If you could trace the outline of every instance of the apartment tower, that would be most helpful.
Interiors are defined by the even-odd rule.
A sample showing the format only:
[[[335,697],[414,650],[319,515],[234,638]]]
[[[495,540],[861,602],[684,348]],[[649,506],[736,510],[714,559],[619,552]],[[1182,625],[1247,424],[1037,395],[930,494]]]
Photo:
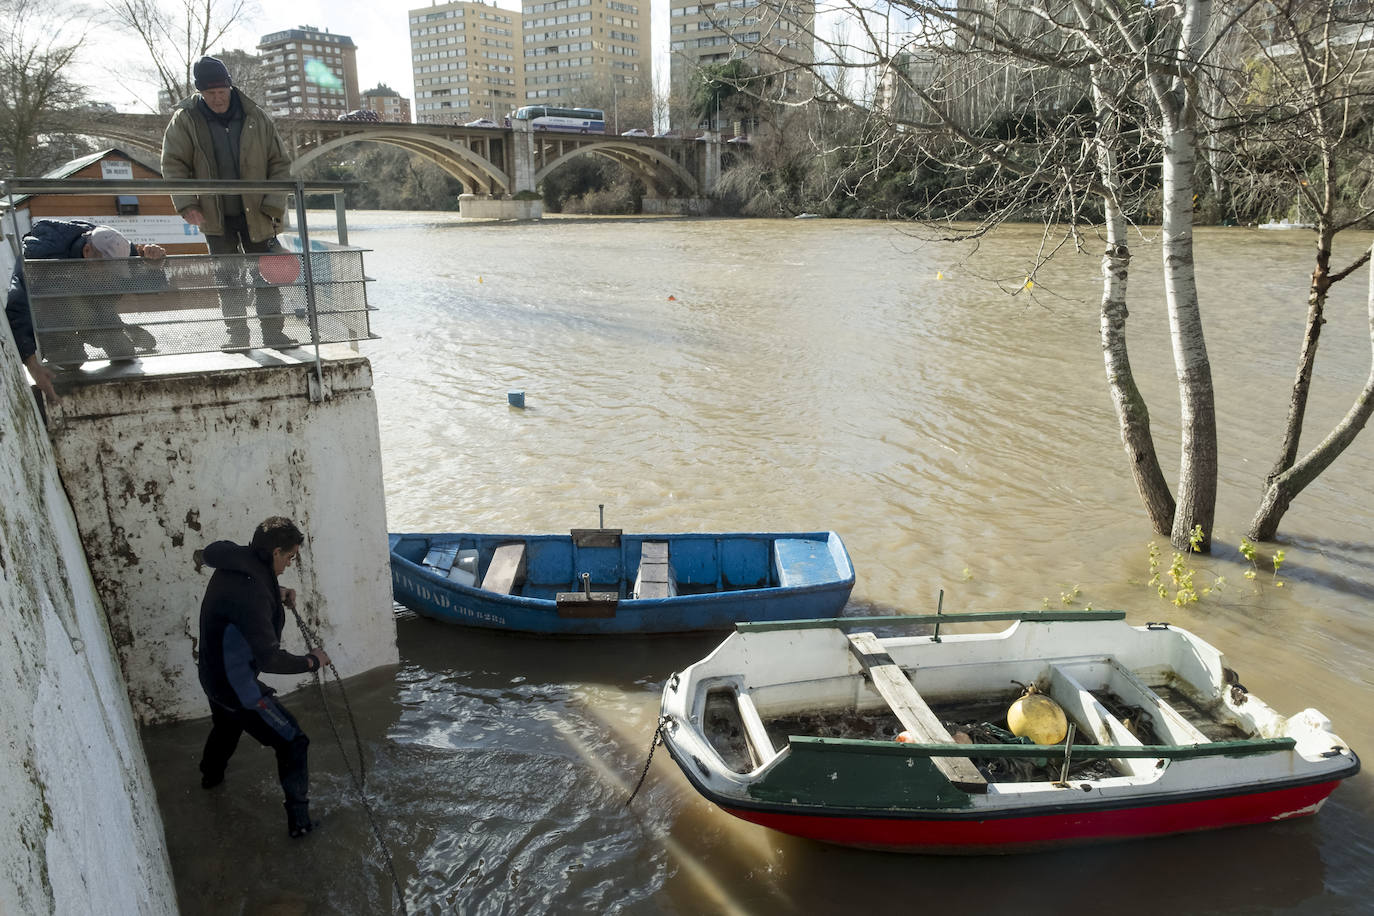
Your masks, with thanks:
[[[524,71],[524,104],[534,105],[599,107],[605,109],[609,119],[617,98],[647,96],[652,92],[651,14],[649,0],[550,0],[523,3]]]
[[[356,62],[357,49],[350,37],[319,30],[312,25],[264,35],[257,48],[261,56],[267,89],[261,102],[272,116],[331,119],[359,107],[360,99]]]
[[[670,8],[670,115],[674,127],[690,127],[688,109],[693,90],[693,80],[701,68],[740,58],[752,71],[765,77],[758,91],[766,97],[781,101],[800,101],[811,93],[811,82],[804,71],[791,70],[791,65],[814,63],[815,0],[725,0],[704,3],[699,0],[672,0]],[[702,127],[723,128],[710,114],[701,121]]]
[[[486,117],[499,124],[508,112],[520,105],[524,90],[520,68],[521,14],[479,2],[459,0],[408,11],[415,95],[414,110],[416,123],[457,124]]]

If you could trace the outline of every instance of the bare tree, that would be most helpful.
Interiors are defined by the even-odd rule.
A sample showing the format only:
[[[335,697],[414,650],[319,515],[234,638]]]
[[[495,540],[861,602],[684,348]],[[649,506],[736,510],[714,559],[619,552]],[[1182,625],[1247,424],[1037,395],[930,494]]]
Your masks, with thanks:
[[[1334,0],[1264,0],[1238,18],[1238,31],[1247,41],[1249,66],[1229,80],[1230,102],[1217,132],[1238,138],[1230,144],[1233,181],[1259,187],[1278,182],[1278,199],[1296,198],[1295,212],[1314,221],[1315,261],[1307,298],[1306,320],[1279,454],[1265,481],[1263,496],[1249,528],[1252,538],[1271,540],[1290,502],[1348,447],[1374,411],[1374,360],[1369,380],[1344,417],[1312,450],[1299,459],[1300,444],[1330,287],[1353,275],[1371,259],[1369,250],[1346,266],[1331,265],[1334,236],[1374,217],[1374,154],[1370,153],[1371,124],[1374,120],[1374,56],[1370,51],[1368,12]],[[1374,316],[1371,312],[1370,332],[1374,341]]]
[[[192,71],[195,61],[211,52],[212,48],[221,43],[234,24],[247,17],[254,11],[250,0],[105,0],[116,25],[138,39],[146,50],[160,89],[172,103],[190,95],[194,89]]]
[[[84,102],[84,91],[66,77],[84,39],[84,10],[67,6],[60,14],[52,14],[49,5],[29,0],[0,0],[0,172],[27,176],[37,163],[34,155],[39,135],[62,127],[67,112]]]
[[[833,46],[841,32],[814,36],[827,67],[809,66],[819,96],[861,110],[864,101],[846,94],[834,72],[855,67],[876,69],[918,104],[887,106],[874,142],[882,146],[918,145],[923,153],[937,157],[949,178],[964,178],[945,195],[964,202],[941,209],[944,220],[975,218],[972,230],[945,223],[935,234],[941,238],[977,237],[1004,220],[1037,216],[1046,222],[1045,246],[1026,270],[1025,290],[1031,290],[1038,263],[1066,243],[1081,247],[1093,223],[1107,244],[1103,264],[1102,333],[1108,385],[1118,412],[1120,434],[1154,528],[1186,547],[1195,528],[1204,530],[1200,548],[1207,551],[1215,513],[1217,462],[1214,398],[1192,257],[1192,211],[1198,141],[1198,88],[1208,65],[1211,3],[1206,0],[1178,0],[1174,4],[1121,5],[1109,0],[1066,0],[1048,5],[1021,0],[968,0],[956,7],[933,0],[891,0],[888,6],[914,25],[905,47],[916,47],[930,65],[918,68],[897,60],[890,42],[876,34],[871,8],[861,0],[850,0],[852,29],[860,38],[844,48]],[[1182,408],[1177,499],[1169,491],[1159,467],[1144,402],[1131,377],[1125,342],[1130,246],[1122,195],[1127,186],[1121,161],[1129,146],[1119,124],[1129,118],[1134,161],[1145,162],[1161,192],[1164,285]],[[806,66],[802,61],[774,53],[778,69]],[[873,157],[876,179],[884,157]]]

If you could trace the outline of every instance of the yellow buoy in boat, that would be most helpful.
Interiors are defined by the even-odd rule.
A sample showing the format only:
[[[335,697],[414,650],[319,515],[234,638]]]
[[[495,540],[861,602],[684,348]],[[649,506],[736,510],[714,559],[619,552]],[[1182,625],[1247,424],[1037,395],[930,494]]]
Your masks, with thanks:
[[[1031,686],[1026,693],[1012,704],[1007,715],[1009,729],[1015,736],[1028,738],[1037,745],[1053,745],[1063,741],[1067,733],[1067,718],[1060,705]]]

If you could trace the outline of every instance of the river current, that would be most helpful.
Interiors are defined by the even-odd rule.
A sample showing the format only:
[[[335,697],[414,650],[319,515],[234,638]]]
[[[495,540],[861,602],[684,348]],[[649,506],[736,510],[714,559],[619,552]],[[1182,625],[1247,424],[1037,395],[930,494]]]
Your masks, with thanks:
[[[1221,472],[1213,556],[1195,561],[1199,586],[1226,580],[1197,603],[1177,608],[1148,585],[1153,540],[1116,429],[1098,341],[1098,239],[1026,277],[1042,241],[1038,227],[1007,227],[974,247],[922,240],[897,223],[556,217],[529,224],[465,223],[448,214],[350,213],[350,242],[366,248],[376,339],[360,346],[373,365],[391,531],[559,531],[605,523],[628,531],[837,529],[858,573],[848,613],[931,612],[943,588],[945,611],[1084,607],[1125,609],[1132,623],[1169,619],[1219,646],[1250,689],[1284,714],[1317,707],[1355,748],[1374,760],[1374,434],[1365,433],[1290,509],[1254,580],[1237,549],[1278,446],[1301,333],[1312,245],[1309,233],[1204,228],[1196,239],[1204,318],[1217,398]],[[665,679],[710,651],[720,635],[577,641],[527,638],[445,626],[396,609],[401,665],[346,682],[367,760],[368,795],[413,913],[964,913],[1364,914],[1374,903],[1374,775],[1347,780],[1316,817],[1258,827],[1017,857],[917,857],[832,848],[741,823],[700,799],[661,749],[633,806],[624,805],[644,766]],[[305,841],[287,840],[271,754],[245,738],[222,790],[201,791],[195,765],[209,721],[145,729],[182,911],[200,914],[389,913],[390,881],[316,691],[287,699],[311,737],[312,800],[322,827]],[[1159,276],[1158,236],[1146,232],[1135,241],[1128,341],[1167,476],[1177,475],[1179,406]],[[1336,287],[1327,312],[1304,445],[1315,444],[1348,408],[1370,369],[1365,272]],[[1349,262],[1371,237],[1341,238],[1335,261]],[[525,391],[524,411],[506,404],[511,389]],[[1286,552],[1276,577],[1269,559],[1275,546]]]

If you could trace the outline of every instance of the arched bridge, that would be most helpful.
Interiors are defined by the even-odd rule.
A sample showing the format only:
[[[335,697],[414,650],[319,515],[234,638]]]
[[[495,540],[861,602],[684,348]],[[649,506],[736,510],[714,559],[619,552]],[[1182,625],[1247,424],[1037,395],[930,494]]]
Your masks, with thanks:
[[[292,173],[298,176],[316,159],[353,142],[387,143],[427,158],[464,184],[469,193],[497,196],[535,190],[545,177],[575,157],[589,155],[605,157],[623,165],[643,181],[648,197],[698,197],[711,195],[720,173],[722,146],[717,140],[686,140],[511,129],[353,121],[332,121],[278,118],[276,125],[293,158]],[[105,138],[158,155],[168,116],[108,113],[89,115],[69,128],[72,132]]]

